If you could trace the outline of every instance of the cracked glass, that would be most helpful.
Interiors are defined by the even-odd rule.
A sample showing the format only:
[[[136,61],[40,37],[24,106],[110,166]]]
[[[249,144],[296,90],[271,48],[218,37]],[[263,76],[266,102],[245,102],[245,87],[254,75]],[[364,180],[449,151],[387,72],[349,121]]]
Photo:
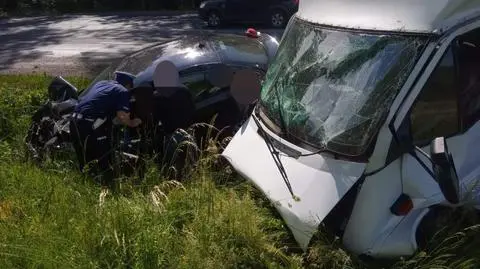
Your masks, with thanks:
[[[377,34],[328,29],[294,18],[287,28],[275,59],[267,73],[261,96],[260,107],[268,119],[281,129],[286,139],[300,141],[316,148],[330,151],[349,156],[357,156],[364,153],[377,132],[393,101],[407,79],[428,41],[428,36],[389,34]]]

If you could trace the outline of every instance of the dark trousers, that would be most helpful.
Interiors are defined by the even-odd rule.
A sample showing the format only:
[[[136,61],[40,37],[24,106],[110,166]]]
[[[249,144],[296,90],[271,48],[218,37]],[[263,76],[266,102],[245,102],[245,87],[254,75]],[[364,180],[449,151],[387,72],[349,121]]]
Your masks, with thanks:
[[[72,136],[72,142],[78,159],[80,171],[88,173],[96,178],[100,175],[100,181],[103,186],[109,186],[113,183],[114,175],[114,157],[113,159],[114,154],[112,144],[112,129],[111,124],[105,123],[94,131],[92,122],[85,120],[81,120],[73,119],[70,124],[70,132]],[[88,167],[87,171],[84,170]]]

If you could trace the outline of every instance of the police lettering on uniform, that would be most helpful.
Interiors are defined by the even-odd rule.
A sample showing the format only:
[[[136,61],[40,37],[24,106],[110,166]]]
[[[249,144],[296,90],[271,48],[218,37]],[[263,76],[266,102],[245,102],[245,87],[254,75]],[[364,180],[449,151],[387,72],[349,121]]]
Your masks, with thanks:
[[[102,185],[107,186],[112,184],[114,179],[113,158],[114,154],[113,149],[113,120],[116,120],[125,126],[134,128],[142,124],[140,119],[130,119],[130,99],[131,95],[129,91],[132,87],[133,78],[129,73],[116,72],[116,80],[106,80],[95,83],[79,101],[75,109],[70,126],[70,130],[73,137],[73,143],[79,163],[79,168],[83,172],[86,164],[90,172],[100,176]]]

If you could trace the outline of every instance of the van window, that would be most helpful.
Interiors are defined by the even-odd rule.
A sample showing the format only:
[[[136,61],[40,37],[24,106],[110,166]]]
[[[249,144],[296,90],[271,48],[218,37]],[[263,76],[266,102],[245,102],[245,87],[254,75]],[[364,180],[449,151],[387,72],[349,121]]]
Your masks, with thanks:
[[[442,59],[431,75],[414,104],[410,114],[411,132],[413,141],[415,145],[421,145],[430,143],[436,137],[442,136],[447,137],[455,134],[459,132],[459,117],[457,91],[456,75],[453,50],[451,45],[444,55]]]
[[[460,82],[459,103],[459,107],[461,115],[462,131],[466,131],[476,123],[480,118],[480,29],[468,33],[458,38],[457,44],[458,66]]]

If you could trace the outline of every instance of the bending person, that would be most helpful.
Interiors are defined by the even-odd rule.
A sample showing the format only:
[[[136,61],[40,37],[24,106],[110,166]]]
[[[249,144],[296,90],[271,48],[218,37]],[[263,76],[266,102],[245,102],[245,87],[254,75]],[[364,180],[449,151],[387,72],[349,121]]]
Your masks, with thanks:
[[[114,177],[113,160],[113,141],[112,137],[113,121],[115,119],[124,125],[133,128],[138,127],[141,123],[141,119],[130,119],[130,93],[131,85],[127,73],[116,73],[116,81],[100,81],[93,85],[86,95],[81,98],[74,111],[70,127],[73,143],[79,163],[79,168],[83,173],[86,165],[90,168],[88,172],[92,172],[97,176],[101,176],[100,181],[103,186],[112,186]]]

